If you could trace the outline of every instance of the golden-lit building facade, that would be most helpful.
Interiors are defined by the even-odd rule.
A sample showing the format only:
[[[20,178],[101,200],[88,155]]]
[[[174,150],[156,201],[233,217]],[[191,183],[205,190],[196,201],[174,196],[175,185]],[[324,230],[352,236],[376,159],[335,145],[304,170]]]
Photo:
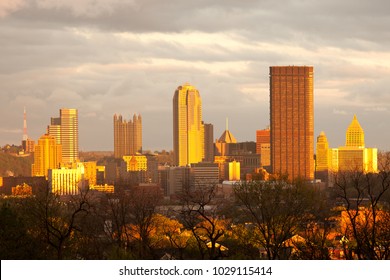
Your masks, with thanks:
[[[137,153],[142,153],[142,119],[141,115],[134,114],[132,120],[127,121],[120,115],[114,114],[114,154],[115,158],[122,158],[123,156],[134,155]]]
[[[346,143],[344,147],[338,147],[338,171],[359,171],[367,173],[370,172],[377,172],[377,148],[365,148],[364,131],[357,119],[355,114],[352,121],[348,127],[346,131]]]
[[[260,165],[263,167],[269,167],[271,164],[271,144],[269,143],[264,143],[260,145]]]
[[[97,162],[95,161],[91,161],[89,162],[82,162],[81,164],[85,165],[84,166],[84,180],[88,181],[88,185],[90,186],[94,186],[97,185]]]
[[[330,158],[329,149],[329,144],[326,136],[323,130],[317,138],[316,149],[316,171],[319,172],[324,171],[328,171],[329,169]]]
[[[334,172],[352,172],[357,171],[366,173],[373,172],[378,172],[377,148],[366,148],[365,146],[364,131],[357,119],[356,115],[354,115],[353,119],[346,131],[346,138],[345,145],[338,148],[329,148],[327,143],[325,134],[323,132],[318,136],[317,140],[316,163],[316,171],[324,171],[326,170]]]
[[[256,133],[256,154],[262,155],[261,156],[261,166],[269,166],[271,165],[270,144],[270,131],[269,126],[268,128],[261,130],[257,130]]]
[[[185,166],[194,163],[200,163],[204,157],[204,127],[202,123],[202,104],[199,92],[195,87],[187,83],[176,89],[173,99],[173,136],[174,158],[174,164],[178,166]]]
[[[108,193],[113,193],[115,192],[115,188],[114,185],[111,185],[105,184],[103,185],[98,185],[90,186],[89,188],[90,190],[94,190],[99,192]]]
[[[355,147],[360,147],[364,148],[365,146],[364,135],[364,131],[361,126],[357,119],[356,115],[354,115],[351,123],[347,129],[346,132],[346,142],[345,146],[348,147],[352,147],[357,148]]]
[[[75,195],[79,194],[84,187],[84,166],[82,163],[78,163],[76,168],[70,168],[50,169],[48,174],[48,178],[49,188],[52,193],[59,195]]]
[[[79,144],[78,121],[78,109],[60,109],[60,117],[61,121],[60,128],[61,131],[60,134],[62,149],[62,161],[70,163],[75,162],[79,160]]]
[[[239,181],[240,179],[240,162],[238,162],[234,160],[234,161],[228,163],[229,167],[229,181]]]
[[[226,124],[226,128],[225,130],[219,138],[219,139],[216,140],[215,145],[215,152],[216,156],[226,156],[231,154],[230,148],[230,144],[236,144],[237,142],[236,138],[234,136],[231,132],[228,127],[228,123]]]
[[[57,144],[55,137],[45,134],[38,139],[37,145],[35,145],[34,156],[34,162],[32,165],[32,176],[43,176],[48,177],[48,169],[54,169],[59,167],[62,161],[62,146]]]
[[[61,119],[60,117],[56,118],[51,117],[51,122],[47,129],[48,130],[48,134],[55,137],[56,139],[57,144],[61,144]]]
[[[271,129],[267,128],[262,130],[257,130],[256,133],[256,152],[257,154],[261,154],[261,145],[264,144],[270,143],[270,130]]]
[[[297,178],[297,177],[309,180],[314,179],[314,118],[313,95],[313,80],[314,72],[312,66],[270,66],[270,119],[271,159],[272,173],[287,175],[290,180]]]
[[[123,160],[125,161],[126,165],[126,171],[147,171],[147,166],[148,160],[147,162],[147,157],[143,155],[138,155],[134,156],[123,156]]]

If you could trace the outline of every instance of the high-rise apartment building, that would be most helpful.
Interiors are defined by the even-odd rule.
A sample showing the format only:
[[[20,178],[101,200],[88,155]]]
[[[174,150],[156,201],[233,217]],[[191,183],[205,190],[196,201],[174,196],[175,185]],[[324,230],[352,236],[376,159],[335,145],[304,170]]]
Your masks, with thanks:
[[[116,115],[115,113],[114,118],[114,154],[115,158],[121,158],[124,156],[134,155],[137,153],[142,153],[142,120],[141,115],[134,114],[133,120],[126,121],[121,115]]]
[[[289,179],[301,178],[309,180],[314,179],[314,120],[313,97],[313,67],[309,66],[272,66],[270,69],[270,98],[271,162],[272,170],[274,174],[288,175]]]
[[[34,158],[34,162],[32,165],[32,176],[43,176],[48,177],[48,170],[58,168],[62,160],[62,152],[61,145],[56,144],[56,139],[52,136],[45,134],[39,138],[37,145],[35,145]]]
[[[187,83],[178,87],[174,94],[173,101],[173,136],[174,158],[174,164],[178,166],[185,166],[189,164],[201,162],[204,157],[204,127],[202,123],[202,104],[199,92],[195,87]]]

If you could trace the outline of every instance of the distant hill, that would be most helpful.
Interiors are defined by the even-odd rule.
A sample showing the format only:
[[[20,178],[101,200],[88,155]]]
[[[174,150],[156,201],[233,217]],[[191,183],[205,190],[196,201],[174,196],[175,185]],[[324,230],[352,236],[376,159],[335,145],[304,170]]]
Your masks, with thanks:
[[[0,152],[0,177],[9,176],[31,176],[31,165],[33,162],[33,157],[32,155],[24,156],[19,156],[15,154]]]
[[[80,150],[79,155],[80,160],[86,162],[91,161],[95,161],[99,164],[105,165],[105,164],[107,160],[109,161],[113,159],[113,152],[107,151],[93,151],[85,152],[81,151]]]

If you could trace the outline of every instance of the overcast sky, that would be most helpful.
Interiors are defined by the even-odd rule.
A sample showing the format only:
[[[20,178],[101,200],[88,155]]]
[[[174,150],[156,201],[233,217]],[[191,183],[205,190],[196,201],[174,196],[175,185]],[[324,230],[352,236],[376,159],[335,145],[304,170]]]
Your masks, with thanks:
[[[22,138],[23,106],[27,109],[28,136],[35,140],[43,134],[52,117],[59,116],[59,108],[77,108],[79,112],[80,149],[84,151],[101,150],[113,150],[113,113],[121,114],[127,119],[135,113],[143,116],[143,147],[150,150],[172,149],[172,100],[175,89],[187,81],[199,89],[203,104],[203,120],[214,125],[214,138],[219,137],[225,128],[225,118],[229,117],[229,128],[238,141],[255,141],[255,131],[269,125],[269,65],[314,65],[315,138],[324,130],[332,147],[345,145],[345,132],[355,113],[366,133],[366,146],[390,151],[390,0],[331,0],[323,1],[297,0],[285,1],[263,0],[71,0],[0,0],[0,144],[20,144]]]

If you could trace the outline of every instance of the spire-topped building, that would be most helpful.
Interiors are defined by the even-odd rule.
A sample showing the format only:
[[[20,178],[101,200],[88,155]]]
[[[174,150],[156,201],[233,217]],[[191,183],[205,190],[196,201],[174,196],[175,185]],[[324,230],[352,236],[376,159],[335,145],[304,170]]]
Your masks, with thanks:
[[[365,145],[364,138],[364,131],[361,126],[357,119],[356,114],[355,116],[354,114],[353,119],[346,132],[346,147],[363,147],[363,149]]]
[[[219,139],[218,142],[223,143],[237,143],[237,141],[235,137],[233,135],[229,130],[228,125],[228,118],[226,118],[226,128],[225,130]]]
[[[378,171],[377,164],[377,148],[365,148],[364,131],[357,119],[356,115],[354,115],[352,121],[346,130],[346,140],[345,145],[338,148],[329,148],[328,142],[324,132],[321,132],[317,139],[316,164],[317,178],[322,179],[326,177],[321,178],[321,172],[326,172],[330,171],[335,172],[362,172],[366,173]]]

